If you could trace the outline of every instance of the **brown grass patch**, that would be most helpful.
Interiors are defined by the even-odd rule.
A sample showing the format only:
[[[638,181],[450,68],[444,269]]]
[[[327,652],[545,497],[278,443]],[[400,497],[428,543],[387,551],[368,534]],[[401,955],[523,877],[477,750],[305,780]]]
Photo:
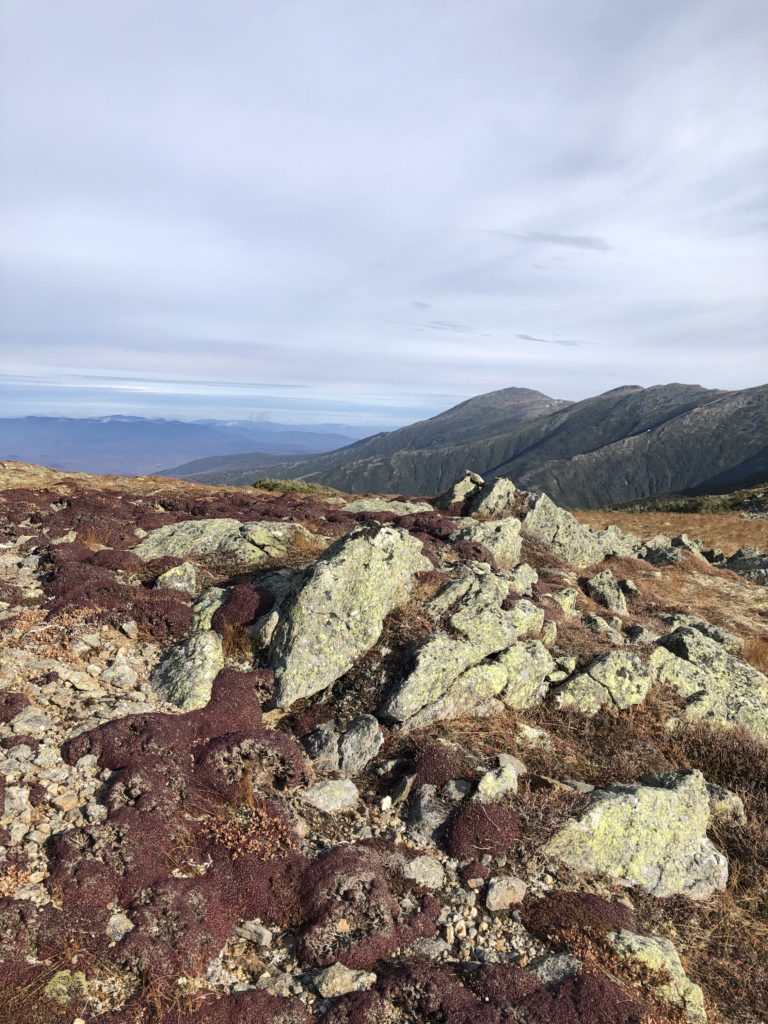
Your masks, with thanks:
[[[720,547],[728,556],[744,545],[754,545],[762,549],[768,548],[768,520],[743,518],[739,513],[729,512],[721,514],[654,512],[641,513],[608,511],[583,511],[577,510],[572,513],[582,523],[596,529],[603,529],[610,525],[616,525],[621,531],[632,533],[645,540],[659,533],[675,536],[685,533],[691,538],[701,540],[707,548]]]
[[[742,659],[758,670],[764,674],[768,675],[768,640],[761,638],[752,638],[746,642],[742,651]]]

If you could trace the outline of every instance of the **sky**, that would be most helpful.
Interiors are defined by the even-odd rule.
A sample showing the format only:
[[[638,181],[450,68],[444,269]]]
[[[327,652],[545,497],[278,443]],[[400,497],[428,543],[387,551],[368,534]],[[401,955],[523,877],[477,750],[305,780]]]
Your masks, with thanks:
[[[685,382],[732,389],[768,381],[768,5],[762,0],[395,0],[382,4],[326,0],[0,0],[0,415],[118,413],[398,425],[499,387],[528,387],[573,400],[626,384]]]

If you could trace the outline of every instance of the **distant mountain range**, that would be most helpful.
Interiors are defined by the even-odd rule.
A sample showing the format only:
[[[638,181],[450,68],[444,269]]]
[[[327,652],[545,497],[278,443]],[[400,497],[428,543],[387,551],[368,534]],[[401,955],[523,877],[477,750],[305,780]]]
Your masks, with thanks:
[[[208,420],[192,422],[125,416],[82,418],[31,416],[15,418],[0,418],[0,458],[40,464],[61,470],[121,474],[153,474],[168,466],[206,456],[226,456],[230,453],[249,452],[263,465],[292,456],[305,456],[338,448],[360,437],[362,432],[336,424],[290,426],[261,421],[242,421],[224,422]]]
[[[443,491],[469,468],[489,478],[505,474],[525,488],[545,490],[557,503],[571,507],[593,508],[660,494],[743,486],[768,479],[768,385],[737,391],[712,390],[695,385],[673,384],[650,387],[626,386],[580,402],[564,402],[527,389],[509,388],[473,398],[435,417],[392,432],[374,435],[332,452],[270,463],[256,453],[223,459],[210,458],[171,469],[167,474],[210,483],[250,484],[259,475],[316,482],[351,492],[381,492],[427,495]]]

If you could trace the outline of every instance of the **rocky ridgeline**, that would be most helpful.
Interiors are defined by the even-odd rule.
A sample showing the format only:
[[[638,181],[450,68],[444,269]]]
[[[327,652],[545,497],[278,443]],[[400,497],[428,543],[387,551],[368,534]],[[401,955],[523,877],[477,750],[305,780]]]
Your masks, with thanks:
[[[668,735],[705,723],[768,741],[768,679],[740,658],[742,638],[696,615],[662,608],[640,614],[643,593],[627,570],[632,565],[711,572],[726,559],[683,537],[641,541],[614,529],[592,532],[548,499],[470,474],[435,501],[173,491],[14,488],[2,492],[0,728],[0,980],[7,994],[0,1020],[120,1023],[147,1021],[361,1024],[543,1022],[594,1024],[706,1020],[705,993],[687,973],[673,941],[649,921],[648,900],[712,901],[728,885],[729,863],[712,830],[746,825],[741,799],[691,767],[593,784],[578,778],[578,765],[558,761],[558,741],[540,723],[620,717],[663,694]],[[760,580],[759,552],[726,563]]]

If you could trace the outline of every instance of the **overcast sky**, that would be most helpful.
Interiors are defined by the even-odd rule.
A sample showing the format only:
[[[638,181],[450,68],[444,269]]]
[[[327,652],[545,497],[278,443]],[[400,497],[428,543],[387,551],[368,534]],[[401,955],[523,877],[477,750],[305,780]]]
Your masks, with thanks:
[[[395,423],[444,408],[469,395],[509,386],[532,387],[561,398],[582,398],[625,383],[695,382],[711,386],[748,387],[768,380],[768,5],[762,0],[348,0],[1,0],[0,114],[3,400],[6,415],[22,411],[151,411]]]

